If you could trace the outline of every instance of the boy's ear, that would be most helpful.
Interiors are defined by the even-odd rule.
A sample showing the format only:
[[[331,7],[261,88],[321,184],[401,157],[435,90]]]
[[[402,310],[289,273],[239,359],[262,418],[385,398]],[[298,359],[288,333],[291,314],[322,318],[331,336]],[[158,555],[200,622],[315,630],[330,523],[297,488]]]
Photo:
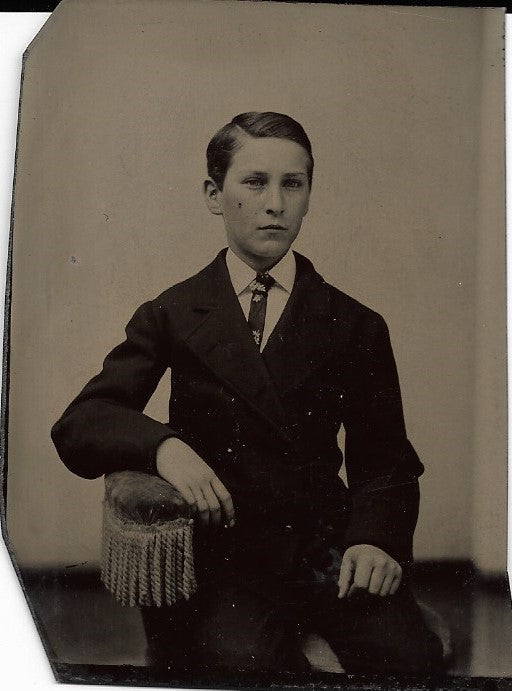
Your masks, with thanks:
[[[211,213],[215,215],[222,215],[222,209],[219,198],[221,194],[221,192],[213,179],[208,178],[204,181],[203,188],[206,204]]]

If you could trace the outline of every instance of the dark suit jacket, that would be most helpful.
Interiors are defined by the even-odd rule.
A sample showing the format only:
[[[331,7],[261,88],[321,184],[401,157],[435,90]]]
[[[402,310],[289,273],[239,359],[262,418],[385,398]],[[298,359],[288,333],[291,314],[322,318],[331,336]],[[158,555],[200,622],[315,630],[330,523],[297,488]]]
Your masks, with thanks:
[[[297,277],[290,299],[262,354],[254,343],[226,270],[224,249],[204,270],[139,307],[126,328],[126,339],[107,356],[101,373],[90,381],[52,429],[52,438],[66,467],[83,477],[93,478],[114,470],[133,469],[155,472],[155,452],[162,439],[176,435],[188,444],[211,466],[233,496],[238,523],[256,526],[306,525],[320,518],[326,523],[344,525],[344,546],[361,543],[376,544],[404,564],[412,559],[412,538],[417,518],[419,495],[417,479],[424,469],[406,436],[398,378],[386,325],[382,317],[325,282],[306,258],[296,253]],[[172,370],[168,426],[151,419],[142,412],[167,367]],[[343,459],[336,437],[342,423],[346,430],[346,463],[349,491],[337,475]]]

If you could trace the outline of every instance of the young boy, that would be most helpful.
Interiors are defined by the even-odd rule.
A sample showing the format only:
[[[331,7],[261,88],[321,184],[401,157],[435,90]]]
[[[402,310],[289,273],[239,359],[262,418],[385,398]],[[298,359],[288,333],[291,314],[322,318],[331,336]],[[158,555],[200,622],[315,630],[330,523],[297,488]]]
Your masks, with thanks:
[[[51,434],[63,462],[75,473],[90,479],[121,468],[157,473],[177,488],[196,512],[195,549],[199,591],[189,604],[187,619],[195,664],[245,670],[304,671],[310,667],[300,648],[300,634],[311,629],[326,638],[347,672],[426,673],[441,668],[441,643],[427,628],[403,577],[412,560],[412,538],[417,518],[419,495],[417,479],[424,469],[406,436],[398,379],[387,328],[382,317],[325,282],[306,258],[290,250],[308,210],[314,164],[310,141],[300,124],[284,114],[246,113],[237,116],[213,137],[207,149],[208,175],[203,187],[209,211],[224,218],[228,246],[204,270],[139,307],[126,329],[126,339],[107,356],[101,373],[88,383],[54,427]],[[172,373],[168,426],[149,418],[142,412],[167,367]],[[343,458],[336,439],[341,424],[345,426],[348,490],[338,475]]]

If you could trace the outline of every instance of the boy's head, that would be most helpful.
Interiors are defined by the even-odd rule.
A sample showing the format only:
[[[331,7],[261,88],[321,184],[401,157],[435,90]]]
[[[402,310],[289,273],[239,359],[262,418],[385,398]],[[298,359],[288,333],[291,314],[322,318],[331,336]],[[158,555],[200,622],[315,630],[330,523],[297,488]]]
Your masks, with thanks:
[[[314,160],[310,141],[302,125],[288,115],[272,112],[247,112],[236,116],[213,136],[208,145],[206,154],[208,175],[214,180],[220,190],[222,190],[226,174],[234,154],[243,144],[244,136],[259,138],[275,138],[284,139],[296,142],[307,152],[309,161],[308,170],[308,181],[311,189],[313,174]]]
[[[288,116],[275,113],[253,113],[238,115],[212,138],[208,147],[207,158],[209,178],[203,183],[207,206],[212,213],[223,217],[229,246],[240,259],[257,271],[268,269],[284,256],[299,233],[303,218],[308,210],[313,168],[313,159],[310,142],[301,125]]]

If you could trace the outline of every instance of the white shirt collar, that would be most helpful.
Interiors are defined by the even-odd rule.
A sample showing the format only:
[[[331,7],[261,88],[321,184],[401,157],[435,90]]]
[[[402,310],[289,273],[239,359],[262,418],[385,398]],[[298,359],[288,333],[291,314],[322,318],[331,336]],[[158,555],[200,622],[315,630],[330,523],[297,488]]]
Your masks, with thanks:
[[[228,249],[226,256],[226,262],[231,281],[236,294],[239,295],[246,290],[255,277],[255,271],[238,257],[231,249]],[[282,258],[269,272],[279,286],[291,293],[294,284],[296,272],[296,261],[293,252],[289,250]]]

